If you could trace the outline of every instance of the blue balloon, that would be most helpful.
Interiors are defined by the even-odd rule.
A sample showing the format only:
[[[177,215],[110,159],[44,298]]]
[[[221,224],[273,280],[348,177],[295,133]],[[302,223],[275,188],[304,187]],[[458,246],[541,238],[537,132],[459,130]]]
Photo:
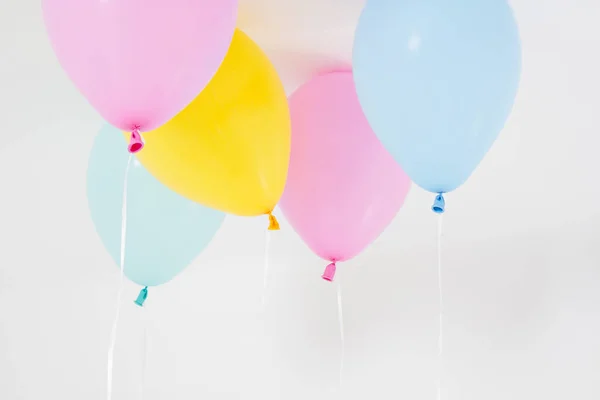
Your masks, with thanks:
[[[454,190],[467,180],[495,141],[511,111],[519,84],[521,65],[521,50],[518,28],[511,9],[505,0],[368,0],[360,18],[356,33],[353,52],[354,79],[360,103],[371,126],[384,145],[415,183],[433,193],[444,193]]]
[[[220,227],[225,217],[224,213],[204,207],[177,194],[160,183],[138,163],[134,156],[129,171],[127,195],[127,229],[124,273],[131,281],[144,286],[156,286],[169,281],[187,267],[210,242]],[[129,156],[122,133],[114,128],[106,125],[96,137],[89,161],[87,173],[87,193],[90,212],[97,231],[104,245],[117,265],[120,265],[121,232],[123,189],[125,175]]]

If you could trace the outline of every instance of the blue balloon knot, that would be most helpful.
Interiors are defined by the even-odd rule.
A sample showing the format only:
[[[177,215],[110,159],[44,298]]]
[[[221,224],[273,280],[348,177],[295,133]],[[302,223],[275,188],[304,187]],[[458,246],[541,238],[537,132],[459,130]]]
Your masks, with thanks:
[[[148,288],[146,287],[144,287],[140,292],[136,300],[134,301],[137,306],[143,307],[144,303],[147,298],[148,294]]]
[[[432,206],[432,211],[438,214],[440,214],[444,213],[445,209],[445,200],[442,193],[439,193],[435,198],[434,202]]]

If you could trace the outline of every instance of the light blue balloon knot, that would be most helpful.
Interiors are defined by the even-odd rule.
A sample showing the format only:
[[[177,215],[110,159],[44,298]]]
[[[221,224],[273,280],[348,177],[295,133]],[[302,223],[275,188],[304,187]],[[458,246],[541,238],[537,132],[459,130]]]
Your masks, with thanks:
[[[148,287],[144,287],[140,292],[136,300],[134,301],[137,306],[143,307],[145,301],[146,301],[148,294]]]
[[[445,212],[445,200],[442,193],[439,193],[435,198],[434,202],[432,206],[432,211],[436,213],[437,214],[441,214]]]

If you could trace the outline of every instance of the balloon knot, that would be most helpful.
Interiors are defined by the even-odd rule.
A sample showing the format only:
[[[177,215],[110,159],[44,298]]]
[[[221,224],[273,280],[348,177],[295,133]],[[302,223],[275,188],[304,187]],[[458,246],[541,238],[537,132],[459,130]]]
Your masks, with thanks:
[[[445,200],[443,196],[443,193],[438,193],[435,198],[434,202],[432,206],[432,211],[438,214],[440,214],[444,213],[445,209]]]
[[[323,279],[327,281],[332,282],[334,279],[336,271],[336,264],[337,263],[333,262],[326,266],[325,270],[322,276]]]
[[[148,288],[146,285],[140,292],[137,298],[134,302],[137,305],[141,307],[143,307],[145,301],[146,301],[148,294]]]
[[[133,154],[138,152],[143,149],[144,145],[144,143],[139,130],[138,127],[131,132],[131,136],[130,141],[128,147],[128,151]]]
[[[269,225],[268,230],[272,231],[276,230],[280,230],[280,226],[279,223],[274,215],[273,215],[270,211],[268,215],[269,217]]]

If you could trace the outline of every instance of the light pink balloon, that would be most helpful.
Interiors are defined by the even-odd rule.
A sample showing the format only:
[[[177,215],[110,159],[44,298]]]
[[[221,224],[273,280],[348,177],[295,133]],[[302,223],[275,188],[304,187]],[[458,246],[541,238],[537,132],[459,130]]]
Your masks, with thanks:
[[[287,219],[310,248],[322,258],[331,262],[322,278],[332,281],[335,271],[335,262],[347,260],[354,257],[379,236],[395,216],[402,205],[410,187],[410,180],[381,144],[367,122],[358,101],[353,82],[352,72],[331,72],[317,77],[298,89],[289,99],[292,124],[291,156],[287,182],[280,206]]]
[[[237,0],[41,0],[47,31],[58,59],[70,78],[97,111],[111,124],[123,130],[152,130],[167,122],[192,101],[212,78],[226,54],[234,33],[237,13]]]

